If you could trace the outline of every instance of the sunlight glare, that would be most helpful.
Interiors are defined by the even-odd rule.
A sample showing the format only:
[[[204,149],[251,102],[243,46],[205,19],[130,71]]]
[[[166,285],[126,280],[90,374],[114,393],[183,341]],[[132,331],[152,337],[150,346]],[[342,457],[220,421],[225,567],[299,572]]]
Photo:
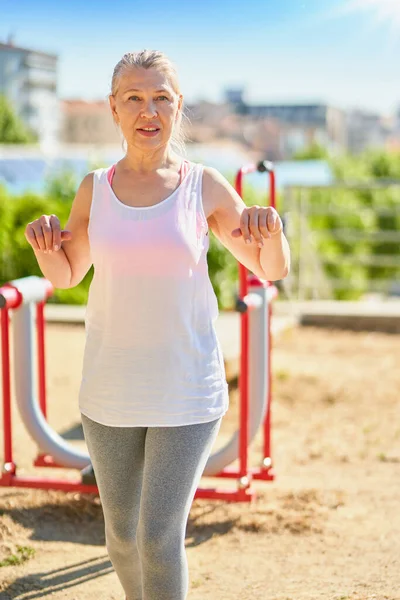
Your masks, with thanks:
[[[400,30],[400,0],[347,0],[343,6],[339,9],[341,14],[360,12],[369,13],[376,17],[381,22],[389,21],[391,25],[396,25]]]

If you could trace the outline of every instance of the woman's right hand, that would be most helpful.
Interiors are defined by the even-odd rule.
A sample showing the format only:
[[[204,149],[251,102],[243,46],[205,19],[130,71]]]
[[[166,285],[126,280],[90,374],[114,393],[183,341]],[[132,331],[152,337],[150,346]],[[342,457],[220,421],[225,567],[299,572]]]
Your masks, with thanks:
[[[55,214],[50,215],[43,215],[37,219],[31,222],[26,226],[25,233],[25,237],[34,250],[42,251],[46,253],[60,250],[62,241],[67,240],[71,240],[72,236],[71,232],[67,230],[61,230],[60,222],[58,218]]]

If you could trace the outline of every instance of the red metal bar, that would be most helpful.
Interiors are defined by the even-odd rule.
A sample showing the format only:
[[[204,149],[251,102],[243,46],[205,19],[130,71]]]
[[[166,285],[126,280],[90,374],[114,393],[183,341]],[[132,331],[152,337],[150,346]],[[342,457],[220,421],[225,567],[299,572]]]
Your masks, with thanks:
[[[9,332],[9,309],[14,308],[20,305],[22,301],[21,295],[16,288],[8,284],[0,288],[1,337],[2,359],[2,376],[3,398],[3,421],[4,443],[4,458],[3,473],[0,479],[0,486],[2,482],[7,485],[9,478],[16,472],[16,466],[13,462],[12,451],[12,424],[11,401],[10,355]]]
[[[256,495],[255,491],[249,488],[244,490],[240,490],[234,491],[230,490],[210,488],[198,488],[195,494],[194,499],[205,499],[222,500],[226,502],[250,502],[254,499]]]
[[[38,383],[39,405],[46,420],[47,418],[46,393],[46,377],[45,354],[45,328],[44,309],[47,298],[52,294],[54,290],[53,286],[49,280],[45,280],[46,286],[46,296],[43,301],[37,303],[36,312],[37,340],[38,366]],[[34,466],[55,467],[63,468],[63,466],[56,463],[51,455],[39,452],[36,458],[33,462]]]
[[[271,446],[271,411],[272,389],[272,369],[271,350],[272,346],[271,342],[272,338],[271,333],[271,326],[268,326],[268,362],[267,366],[268,372],[268,388],[267,409],[264,424],[264,445],[263,452],[264,456],[263,461],[264,466],[267,470],[272,467]],[[271,302],[268,302],[268,314],[269,322],[271,325],[272,309]]]
[[[239,433],[239,468],[240,478],[248,476],[248,422],[249,418],[248,411],[248,353],[249,349],[248,330],[248,312],[241,313],[241,345],[240,368],[239,380],[240,402]],[[239,262],[239,296],[243,299],[248,294],[247,277],[247,269]],[[243,198],[243,191],[242,187],[243,177],[243,173],[247,168],[241,168],[237,174],[235,183],[236,191]]]
[[[236,467],[229,467],[224,468],[221,472],[214,475],[211,477],[230,479],[236,479],[240,477],[240,472]],[[258,479],[263,478],[260,476],[265,474],[264,468],[256,467],[249,467],[248,471],[254,479]]]
[[[98,494],[98,489],[96,485],[82,484],[79,480],[75,481],[49,478],[44,478],[33,476],[9,476],[9,483],[5,484],[0,481],[0,485],[6,485],[14,487],[21,487],[35,489],[35,488],[60,490],[65,491],[79,491],[83,493],[91,493]]]
[[[39,488],[49,490],[58,490],[66,492],[72,491],[98,495],[98,490],[97,485],[82,484],[80,481],[71,481],[59,479],[44,479],[39,477],[29,476],[10,476],[7,484],[8,486],[33,489]],[[235,502],[239,501],[250,502],[256,497],[255,490],[247,489],[236,490],[208,488],[197,489],[195,495],[195,499],[219,499],[228,502]],[[0,479],[0,486],[5,485]]]
[[[268,371],[268,387],[267,410],[264,422],[264,431],[263,466],[268,471],[272,470],[271,441],[271,414],[272,392],[272,337],[271,333],[272,313],[272,301],[268,301],[268,318],[269,322],[268,333],[268,363],[267,367]],[[271,207],[276,208],[276,195],[275,174],[273,170],[269,170],[270,190],[269,203]],[[274,285],[269,281],[268,281],[268,286]],[[271,472],[272,478],[273,476],[273,472]]]
[[[16,288],[9,284],[4,284],[0,289],[0,308],[8,308],[6,309],[17,308],[22,302],[22,296]]]
[[[9,312],[7,308],[3,308],[1,311],[1,337],[2,359],[2,376],[3,398],[3,416],[4,438],[4,461],[5,465],[12,465],[12,428],[11,405],[11,393],[10,370],[9,334]]]
[[[249,333],[248,326],[248,311],[241,313],[241,352],[239,384],[241,401],[240,436],[240,473],[244,475],[247,468],[248,416],[249,405],[248,396],[249,383],[248,378]],[[268,387],[267,410],[263,425],[263,465],[262,470],[265,474],[259,473],[255,474],[255,478],[262,478],[273,479],[271,451],[271,413],[272,391],[272,338],[271,333],[272,305],[270,301],[267,308],[269,321],[268,334],[268,360],[267,367],[269,383]],[[243,175],[254,172],[258,167],[251,164],[244,167],[237,173],[235,185],[239,195],[243,198]],[[239,263],[239,294],[242,299],[247,295],[249,279],[247,275],[247,269]],[[269,168],[269,205],[276,209],[276,182],[274,170]],[[256,277],[251,275],[252,285],[256,284],[256,280],[261,281]],[[272,282],[268,280],[267,285],[272,286]]]
[[[275,173],[272,169],[270,172],[269,170],[270,189],[270,193],[269,202],[270,206],[276,209],[276,184]]]

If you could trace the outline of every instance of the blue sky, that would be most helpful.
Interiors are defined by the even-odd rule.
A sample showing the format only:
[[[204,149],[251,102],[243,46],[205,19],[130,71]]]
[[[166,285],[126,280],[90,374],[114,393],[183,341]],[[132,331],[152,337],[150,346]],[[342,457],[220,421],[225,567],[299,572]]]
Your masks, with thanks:
[[[173,0],[153,0],[147,3],[123,0],[87,2],[75,0],[55,3],[49,0],[0,0],[0,40],[5,41],[10,33],[15,36],[14,44],[53,53],[59,55],[59,93],[62,98],[104,99],[108,93],[113,67],[125,52],[149,48],[163,50],[177,66],[182,92],[189,103],[203,98],[215,102],[222,101],[224,87],[245,86],[245,99],[251,103],[288,102],[327,102],[342,108],[358,107],[388,113],[400,106],[400,0],[203,0],[180,2]]]

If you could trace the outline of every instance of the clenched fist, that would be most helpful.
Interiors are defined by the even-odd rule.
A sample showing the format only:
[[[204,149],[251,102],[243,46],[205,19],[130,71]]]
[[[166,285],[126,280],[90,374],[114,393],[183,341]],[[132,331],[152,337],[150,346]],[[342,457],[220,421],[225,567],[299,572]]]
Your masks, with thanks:
[[[263,247],[263,238],[270,238],[283,230],[282,221],[277,211],[272,207],[261,207],[255,205],[243,210],[240,220],[240,227],[232,231],[232,237],[238,237],[243,236],[244,241],[247,243],[252,243],[252,236],[259,247]]]
[[[25,233],[25,237],[34,250],[46,252],[58,251],[61,247],[62,241],[71,239],[72,235],[70,231],[66,230],[61,230],[60,222],[58,218],[55,214],[50,215],[43,215],[37,219],[31,222],[26,226]]]

